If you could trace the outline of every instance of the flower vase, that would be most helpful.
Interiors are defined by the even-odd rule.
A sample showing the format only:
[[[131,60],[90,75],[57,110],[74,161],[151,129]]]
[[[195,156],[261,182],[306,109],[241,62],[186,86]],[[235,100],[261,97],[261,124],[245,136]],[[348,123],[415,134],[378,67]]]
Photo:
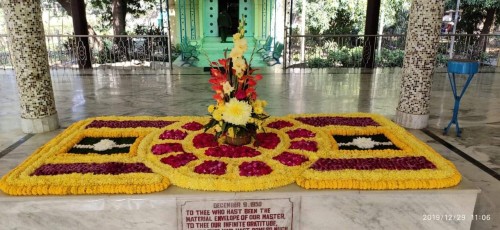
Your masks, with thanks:
[[[242,132],[232,137],[230,137],[226,135],[225,139],[225,143],[229,145],[238,146],[240,146],[245,145],[250,143],[252,139],[252,137],[251,133],[247,132]]]

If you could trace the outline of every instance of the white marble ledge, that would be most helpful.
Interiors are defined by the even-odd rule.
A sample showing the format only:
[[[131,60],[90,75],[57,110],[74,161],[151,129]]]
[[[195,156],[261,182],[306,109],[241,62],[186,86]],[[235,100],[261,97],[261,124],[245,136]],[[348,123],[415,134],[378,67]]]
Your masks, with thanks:
[[[347,190],[307,190],[294,185],[290,185],[272,190],[251,192],[208,192],[189,190],[173,186],[162,192],[142,195],[82,195],[60,196],[10,196],[0,193],[0,208],[0,221],[3,229],[48,229],[52,230],[67,229],[178,229],[178,201],[257,199],[290,198],[298,213],[294,217],[294,229],[308,230],[337,229],[470,229],[474,208],[479,190],[465,179],[458,186],[446,189],[426,190],[395,190],[373,191]],[[467,220],[451,221],[423,220],[430,215],[467,215]]]

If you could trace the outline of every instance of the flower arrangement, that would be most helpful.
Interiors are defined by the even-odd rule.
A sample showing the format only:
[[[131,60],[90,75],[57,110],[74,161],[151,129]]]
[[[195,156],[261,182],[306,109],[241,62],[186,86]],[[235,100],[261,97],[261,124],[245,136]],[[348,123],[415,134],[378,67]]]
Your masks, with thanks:
[[[224,54],[224,58],[217,61],[219,62],[211,62],[211,77],[209,81],[215,93],[213,97],[217,103],[208,107],[208,111],[211,117],[210,121],[205,125],[205,130],[214,128],[216,133],[215,138],[218,138],[222,135],[232,138],[251,135],[255,135],[256,131],[262,129],[262,121],[270,116],[265,113],[264,108],[268,103],[263,100],[257,100],[257,95],[255,88],[258,81],[262,79],[262,74],[253,75],[255,70],[250,67],[254,51],[248,64],[243,55],[247,51],[248,47],[247,41],[244,37],[245,31],[244,27],[245,21],[241,20],[239,25],[238,32],[233,35],[234,45],[227,58],[227,50]]]
[[[263,124],[267,132],[257,134],[255,138],[259,145],[233,146],[221,144],[214,140],[214,133],[203,131],[203,125],[209,121],[209,117],[103,117],[91,118],[77,122],[46,144],[0,180],[0,190],[10,195],[40,195],[138,193],[149,193],[163,190],[172,185],[190,189],[217,191],[253,191],[274,188],[294,183],[306,189],[424,189],[451,187],[459,183],[461,176],[453,164],[437,153],[429,146],[389,120],[379,115],[358,113],[360,114],[303,114],[268,118]],[[117,143],[130,142],[131,146],[124,148],[114,145],[113,149],[122,149],[113,153],[94,144],[92,151],[83,145],[91,145],[88,140],[98,144],[97,139],[112,140]],[[75,148],[89,151],[73,152]]]

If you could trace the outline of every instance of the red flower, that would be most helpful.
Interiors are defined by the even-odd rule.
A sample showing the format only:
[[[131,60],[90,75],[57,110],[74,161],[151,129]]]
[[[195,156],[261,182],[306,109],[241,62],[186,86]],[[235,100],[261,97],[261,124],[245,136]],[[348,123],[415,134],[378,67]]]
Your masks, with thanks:
[[[193,142],[194,147],[198,148],[213,147],[218,146],[218,142],[215,140],[215,136],[213,134],[201,133],[194,137]]]
[[[183,153],[178,155],[166,157],[161,159],[161,162],[165,164],[167,164],[173,167],[173,168],[177,168],[183,166],[192,161],[198,159],[194,154],[190,153]]]
[[[167,130],[160,135],[160,139],[168,139],[179,140],[183,140],[187,135],[187,133],[180,130]]]
[[[236,92],[235,97],[239,100],[244,100],[246,98],[246,94],[245,91],[244,91],[240,89]]]
[[[205,155],[209,156],[218,157],[238,158],[245,157],[252,157],[256,156],[261,155],[261,153],[252,148],[245,146],[237,146],[223,145],[216,147],[210,148],[205,151]]]
[[[316,141],[311,141],[301,140],[299,141],[293,141],[291,142],[290,149],[298,149],[315,152],[318,150]]]
[[[203,128],[203,125],[197,122],[190,122],[186,124],[181,127],[185,129],[187,130],[194,131],[195,131],[199,130]]]
[[[280,139],[277,135],[276,133],[258,133],[256,136],[256,141],[253,146],[257,146],[268,149],[274,149],[280,143]]]
[[[309,159],[306,157],[302,155],[288,152],[284,152],[279,155],[274,157],[273,159],[278,161],[284,165],[291,166],[295,166],[300,165],[304,162],[308,161]]]
[[[272,168],[265,163],[261,161],[253,161],[251,162],[243,162],[239,167],[240,172],[240,176],[261,176],[269,174],[273,171]]]
[[[281,129],[287,127],[292,127],[293,125],[293,124],[287,121],[281,120],[277,120],[279,121],[272,122],[267,125],[267,127],[277,129]]]
[[[203,163],[195,167],[194,171],[199,174],[205,174],[222,175],[226,173],[227,163],[220,161],[204,161]]]
[[[302,129],[298,128],[300,129],[291,130],[286,133],[289,135],[290,139],[301,138],[306,138],[315,137],[315,133],[314,133],[310,131],[305,129]]]
[[[157,144],[153,146],[151,150],[153,154],[158,155],[174,152],[182,152],[184,151],[181,144],[179,143],[165,143],[163,144]]]

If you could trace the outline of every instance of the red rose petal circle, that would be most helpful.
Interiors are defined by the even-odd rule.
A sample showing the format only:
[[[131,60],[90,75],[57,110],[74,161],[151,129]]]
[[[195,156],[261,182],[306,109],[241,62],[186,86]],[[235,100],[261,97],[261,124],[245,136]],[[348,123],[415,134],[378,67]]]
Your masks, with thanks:
[[[260,152],[252,148],[245,146],[239,146],[224,145],[220,146],[214,147],[207,149],[204,154],[208,156],[219,157],[237,158],[246,157],[254,157],[262,154]]]
[[[184,152],[184,151],[181,144],[179,143],[165,143],[161,144],[157,144],[153,146],[151,150],[153,154],[158,155],[160,155],[173,152]]]
[[[246,177],[253,176],[261,176],[269,174],[273,171],[272,168],[265,163],[261,161],[254,161],[250,162],[243,162],[239,167],[240,172],[239,176],[248,176]]]
[[[311,141],[302,140],[298,141],[293,141],[291,142],[290,149],[298,149],[315,152],[318,150],[317,143],[316,141]]]
[[[206,160],[208,161],[205,161],[201,164],[195,167],[194,172],[198,173],[199,174],[207,174],[218,175],[222,175],[226,173],[227,163],[220,161]]]
[[[204,126],[201,124],[197,122],[190,122],[185,124],[181,127],[187,130],[193,131],[197,131],[202,129]]]
[[[298,128],[300,129],[291,130],[287,132],[285,132],[289,135],[290,139],[301,138],[306,138],[315,137],[316,135],[316,134],[309,130],[305,129]]]
[[[256,140],[254,144],[254,146],[256,146],[268,149],[274,149],[280,143],[280,139],[276,133],[258,133],[256,136]]]
[[[277,120],[279,121],[272,122],[267,125],[267,127],[277,129],[281,129],[286,127],[290,127],[294,125],[293,124],[287,121],[281,120]]]
[[[295,166],[300,165],[305,162],[309,160],[308,158],[302,155],[288,152],[284,152],[279,155],[274,157],[273,159],[278,161],[284,165],[291,166]]]
[[[166,130],[160,135],[160,139],[168,139],[179,140],[183,140],[187,135],[187,133],[181,130]]]
[[[169,156],[161,159],[161,162],[165,164],[167,164],[173,167],[173,168],[177,168],[185,165],[194,160],[198,159],[194,154],[190,153],[184,153],[173,156]]]
[[[216,139],[215,140],[215,135],[206,133],[200,133],[194,137],[193,142],[194,147],[198,148],[213,147],[218,146],[218,143]]]

